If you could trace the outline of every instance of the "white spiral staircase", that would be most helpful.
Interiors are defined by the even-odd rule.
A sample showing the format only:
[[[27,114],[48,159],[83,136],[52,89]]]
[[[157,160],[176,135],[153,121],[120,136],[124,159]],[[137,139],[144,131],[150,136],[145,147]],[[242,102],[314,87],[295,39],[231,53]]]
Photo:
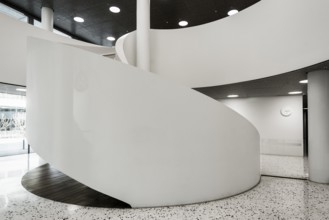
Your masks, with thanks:
[[[271,76],[321,62],[329,58],[329,31],[323,27],[329,20],[329,15],[325,10],[329,5],[327,0],[308,1],[304,0],[264,0],[237,15],[204,25],[180,30],[153,30],[151,34],[152,73],[145,72],[132,66],[100,56],[102,48],[97,47],[96,52],[73,40],[54,39],[47,33],[18,24],[11,20],[6,21],[17,27],[22,35],[18,36],[11,30],[0,37],[7,39],[7,44],[1,43],[6,49],[9,42],[25,54],[27,50],[27,130],[29,143],[40,156],[60,171],[94,189],[128,203],[133,207],[147,207],[186,204],[220,199],[246,191],[256,185],[260,181],[259,138],[257,130],[246,119],[222,104],[195,91],[189,87],[210,86],[243,81]],[[134,64],[134,34],[129,34],[117,43],[118,59],[130,64]],[[16,77],[6,76],[8,81],[25,81],[17,70]],[[294,7],[299,7],[293,18],[289,12]],[[26,57],[16,62],[25,68]],[[25,39],[29,36],[37,36],[48,40],[29,38],[27,45]],[[304,15],[306,10],[315,10],[319,13]],[[14,45],[14,40],[20,40],[19,47]]]

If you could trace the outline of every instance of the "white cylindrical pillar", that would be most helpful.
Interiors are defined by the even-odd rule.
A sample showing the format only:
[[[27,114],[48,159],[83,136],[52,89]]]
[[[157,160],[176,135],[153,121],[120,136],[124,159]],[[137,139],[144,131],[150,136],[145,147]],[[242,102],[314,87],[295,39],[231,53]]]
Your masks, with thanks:
[[[42,28],[48,31],[53,31],[53,26],[54,16],[53,9],[46,7],[42,7],[41,10],[41,18]]]
[[[322,183],[329,183],[329,70],[319,70],[308,73],[308,125],[309,143],[308,147],[309,153],[309,179],[312,181]]]
[[[150,29],[150,0],[137,0],[137,14],[136,47],[136,55],[137,67],[147,71],[150,71],[150,39],[149,35]]]

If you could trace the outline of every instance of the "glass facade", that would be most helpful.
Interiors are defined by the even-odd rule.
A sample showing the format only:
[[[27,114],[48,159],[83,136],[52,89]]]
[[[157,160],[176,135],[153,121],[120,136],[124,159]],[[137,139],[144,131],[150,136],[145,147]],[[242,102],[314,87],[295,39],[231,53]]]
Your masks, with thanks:
[[[26,99],[25,88],[20,86],[11,85],[0,83],[0,156],[5,156],[18,154],[27,153],[28,149],[27,142],[25,137],[26,125]]]

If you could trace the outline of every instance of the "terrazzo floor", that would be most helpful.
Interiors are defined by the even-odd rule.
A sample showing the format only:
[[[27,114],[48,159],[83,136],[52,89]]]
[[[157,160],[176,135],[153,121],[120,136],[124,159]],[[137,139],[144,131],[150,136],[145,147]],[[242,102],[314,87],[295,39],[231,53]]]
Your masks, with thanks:
[[[222,200],[198,204],[182,206],[155,208],[131,209],[127,210],[117,209],[95,208],[89,208],[61,203],[55,202],[38,197],[28,192],[21,186],[20,181],[22,176],[26,171],[44,163],[34,153],[29,156],[23,155],[0,158],[0,219],[3,220],[15,219],[20,220],[45,219],[49,220],[66,219],[88,220],[99,219],[109,219],[113,220],[134,219],[142,220],[154,219],[161,220],[168,219],[179,220],[184,219],[189,220],[228,219],[264,219],[268,220],[277,219],[307,219],[316,220],[329,219],[329,185],[314,183],[304,180],[270,177],[262,177],[260,184],[248,192]]]

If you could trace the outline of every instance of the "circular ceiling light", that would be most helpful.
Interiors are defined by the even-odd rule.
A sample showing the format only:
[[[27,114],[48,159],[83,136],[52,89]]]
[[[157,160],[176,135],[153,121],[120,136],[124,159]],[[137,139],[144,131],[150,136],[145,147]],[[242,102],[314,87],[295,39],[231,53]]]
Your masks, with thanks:
[[[240,96],[236,94],[235,94],[231,94],[226,97],[228,98],[236,98]]]
[[[183,27],[188,25],[188,22],[186,21],[181,21],[178,23],[180,27],[181,25]]]
[[[302,94],[302,91],[292,91],[287,94],[292,95]]]
[[[231,10],[227,12],[229,13],[226,13],[230,16],[231,16],[238,13],[238,10],[234,9]]]
[[[74,17],[74,19],[73,17],[74,21],[81,23],[84,22],[84,19],[80,17]]]
[[[308,80],[306,79],[304,80],[299,81],[299,83],[303,84],[307,84],[308,82]]]
[[[111,41],[115,41],[116,40],[113,36],[109,36],[108,38],[107,36],[107,40]]]
[[[113,6],[112,6],[108,9],[113,13],[119,13],[121,11],[119,7]]]

